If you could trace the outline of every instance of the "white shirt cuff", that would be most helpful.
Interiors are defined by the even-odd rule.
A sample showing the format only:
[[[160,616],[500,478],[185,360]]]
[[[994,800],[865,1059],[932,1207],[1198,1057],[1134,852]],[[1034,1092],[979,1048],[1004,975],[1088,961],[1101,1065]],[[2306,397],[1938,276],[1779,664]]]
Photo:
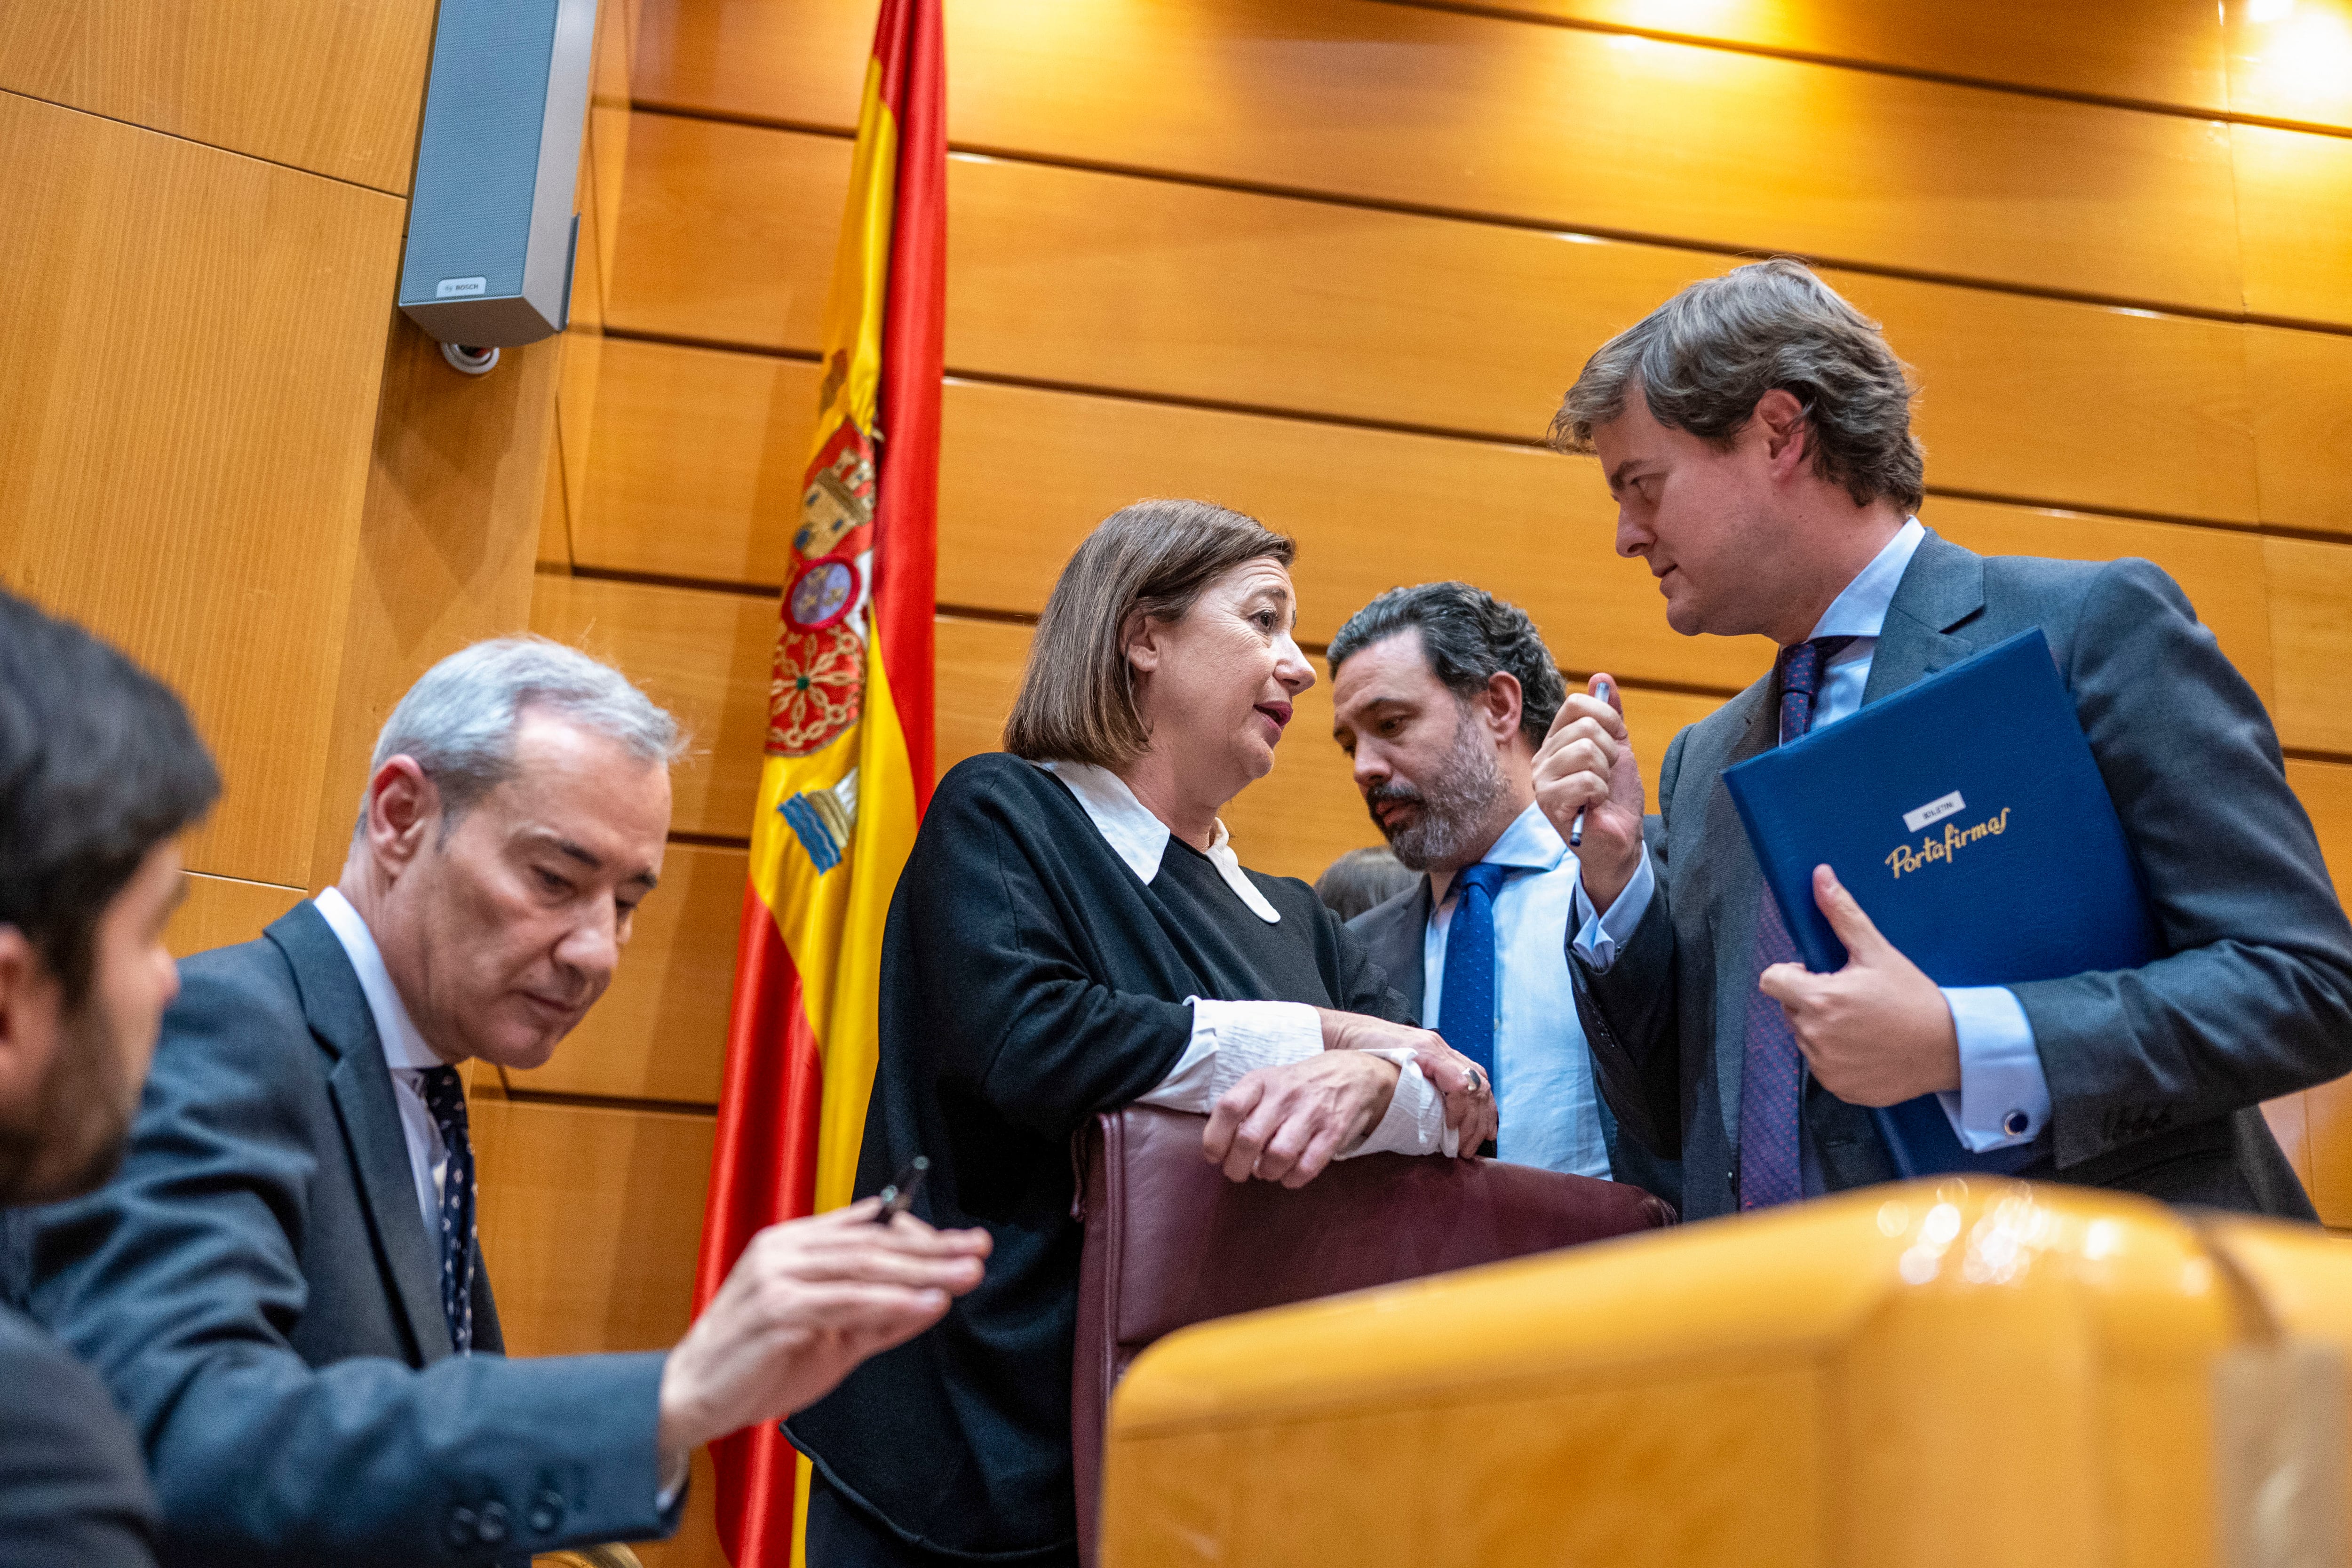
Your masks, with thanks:
[[[1612,966],[1618,947],[1633,935],[1654,893],[1655,879],[1644,844],[1634,873],[1604,916],[1597,914],[1579,876],[1573,894],[1573,920],[1577,928],[1570,947],[1576,957],[1596,973],[1605,973]]]
[[[656,1496],[656,1512],[667,1513],[673,1508],[689,1480],[691,1453],[664,1460],[664,1483]]]
[[[1185,1049],[1171,1072],[1139,1102],[1181,1111],[1208,1115],[1226,1091],[1251,1071],[1311,1058],[1323,1049],[1321,1020],[1315,1008],[1299,1003],[1228,1000],[1188,997],[1193,1010],[1192,1030]]]
[[[1376,1049],[1360,1053],[1393,1061],[1401,1070],[1398,1084],[1381,1121],[1354,1147],[1337,1155],[1342,1160],[1366,1153],[1386,1152],[1417,1156],[1442,1153],[1450,1157],[1458,1153],[1458,1135],[1446,1125],[1443,1095],[1423,1074],[1411,1049]]]
[[[1981,1153],[2030,1142],[2044,1130],[2051,1114],[2051,1096],[2029,1019],[2015,994],[2004,986],[1943,988],[1955,1025],[1962,1083],[1959,1092],[1939,1092],[1939,1100],[1958,1141],[1970,1152]]]

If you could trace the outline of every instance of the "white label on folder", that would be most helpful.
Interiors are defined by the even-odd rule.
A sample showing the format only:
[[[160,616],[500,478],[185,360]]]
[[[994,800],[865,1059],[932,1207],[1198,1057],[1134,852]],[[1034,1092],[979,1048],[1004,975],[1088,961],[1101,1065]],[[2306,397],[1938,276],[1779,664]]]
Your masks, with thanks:
[[[1954,791],[1905,814],[1904,820],[1908,831],[1918,832],[1932,824],[1964,809],[1965,803],[1959,792]]]
[[[485,295],[487,287],[487,279],[484,275],[475,277],[445,279],[436,283],[436,299]]]

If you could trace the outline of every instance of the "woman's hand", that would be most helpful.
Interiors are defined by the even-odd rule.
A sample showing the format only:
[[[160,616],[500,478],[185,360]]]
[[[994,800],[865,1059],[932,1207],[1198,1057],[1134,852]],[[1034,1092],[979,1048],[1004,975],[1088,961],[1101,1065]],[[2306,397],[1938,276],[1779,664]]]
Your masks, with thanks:
[[[1247,1073],[1217,1101],[1203,1137],[1203,1154],[1236,1184],[1256,1176],[1295,1189],[1318,1177],[1338,1153],[1362,1140],[1384,1117],[1401,1076],[1401,1068],[1383,1058],[1328,1050],[1318,1058]]]
[[[1496,1107],[1490,1085],[1469,1058],[1451,1047],[1433,1031],[1366,1016],[1319,1008],[1326,1051],[1404,1050],[1412,1052],[1415,1066],[1439,1091],[1444,1102],[1447,1128],[1456,1135],[1456,1153],[1465,1157],[1475,1155],[1496,1135]]]

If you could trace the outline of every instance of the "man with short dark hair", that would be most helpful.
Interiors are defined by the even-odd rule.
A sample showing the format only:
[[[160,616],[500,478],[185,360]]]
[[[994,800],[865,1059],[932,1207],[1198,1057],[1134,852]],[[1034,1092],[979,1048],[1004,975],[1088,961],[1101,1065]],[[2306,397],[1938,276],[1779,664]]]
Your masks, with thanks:
[[[189,960],[121,1174],[100,1193],[39,1214],[31,1235],[32,1309],[99,1370],[143,1442],[160,1505],[165,1560],[247,1564],[516,1563],[571,1544],[667,1534],[675,1526],[692,1448],[814,1402],[863,1358],[924,1331],[980,1279],[986,1233],[935,1231],[910,1215],[875,1225],[875,1201],[767,1228],[751,1241],[714,1300],[670,1351],[508,1361],[474,1226],[473,1163],[460,1062],[525,1069],[541,1063],[609,984],[637,906],[657,882],[668,826],[676,724],[615,670],[543,638],[480,643],[436,664],[396,706],[380,736],[341,881],[246,943]]]
[[[120,1161],[164,1010],[177,991],[176,971],[162,933],[184,888],[178,837],[207,812],[220,789],[213,763],[173,692],[100,641],[0,590],[0,1205],[51,1201],[84,1194],[105,1181]],[[152,1563],[154,1509],[136,1439],[96,1377],[29,1318],[0,1306],[0,1559],[14,1568],[137,1568]]]
[[[1565,684],[1531,619],[1520,609],[1464,582],[1440,582],[1389,590],[1349,618],[1328,645],[1337,741],[1352,760],[1355,783],[1400,863],[1421,874],[1406,890],[1349,921],[1414,1014],[1488,1074],[1497,1099],[1499,1157],[1585,1176],[1612,1174],[1614,1136],[1600,1104],[1562,952],[1578,874],[1576,857],[1535,802],[1533,761],[1564,695]],[[1672,1171],[1630,1149],[1624,1177],[1673,1196]]]
[[[1697,1219],[1889,1179],[1895,1171],[1868,1110],[1935,1093],[1964,1147],[2017,1163],[2023,1175],[2133,1190],[2169,1201],[2313,1218],[2311,1205],[2258,1110],[2263,1100],[2334,1079],[2352,1067],[2352,937],[2262,706],[2169,577],[2151,563],[1980,557],[1937,538],[1911,515],[1924,496],[1923,455],[1908,426],[1912,384],[1877,328],[1801,265],[1775,260],[1694,284],[1591,355],[1553,425],[1557,446],[1598,456],[1620,508],[1616,548],[1650,566],[1678,633],[1771,637],[1782,648],[1772,673],[1671,742],[1651,817],[1621,713],[1594,696],[1571,695],[1536,765],[1537,797],[1557,825],[1584,816],[1576,969],[1602,1090],[1629,1135],[1684,1163],[1684,1214]],[[2010,985],[1941,988],[1883,939],[1826,866],[1815,871],[1814,897],[1853,957],[1834,974],[1801,966],[1722,784],[1723,772],[2033,626],[2044,631],[2129,843],[2166,955],[2136,970]]]

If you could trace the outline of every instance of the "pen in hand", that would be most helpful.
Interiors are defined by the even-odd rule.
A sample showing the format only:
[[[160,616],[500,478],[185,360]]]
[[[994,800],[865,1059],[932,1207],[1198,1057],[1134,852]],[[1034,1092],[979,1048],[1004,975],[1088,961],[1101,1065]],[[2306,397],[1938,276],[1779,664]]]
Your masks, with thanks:
[[[1585,818],[1585,810],[1580,808],[1573,820],[1568,842],[1571,849],[1580,847]],[[1592,683],[1592,694],[1604,702],[1613,702],[1610,681],[1597,677]]]
[[[877,1194],[883,1202],[875,1217],[875,1223],[887,1225],[898,1215],[908,1210],[920,1190],[929,1169],[929,1161],[925,1156],[916,1155],[895,1179]]]

